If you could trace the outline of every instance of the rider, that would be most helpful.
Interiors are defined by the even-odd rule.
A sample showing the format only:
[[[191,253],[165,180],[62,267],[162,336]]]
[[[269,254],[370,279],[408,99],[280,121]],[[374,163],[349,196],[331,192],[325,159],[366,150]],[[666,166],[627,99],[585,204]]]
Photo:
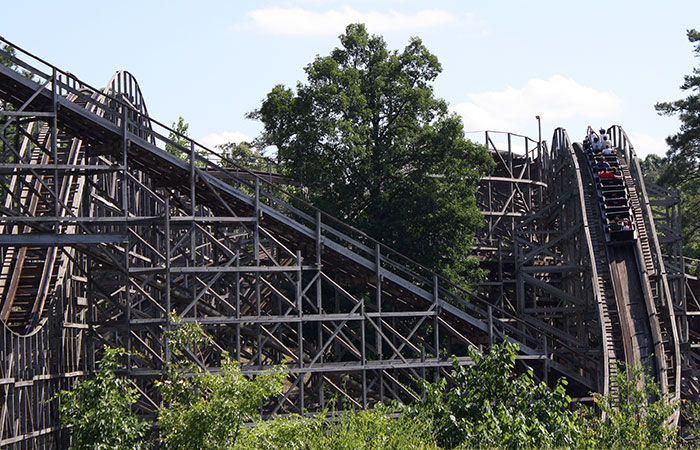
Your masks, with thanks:
[[[607,142],[604,142],[604,147],[602,150],[602,154],[606,156],[615,155],[616,152],[615,151],[612,147],[611,149],[611,144],[609,141],[605,141]]]
[[[599,137],[594,135],[592,145],[592,150],[595,152],[601,151],[602,149],[602,142],[601,142]]]
[[[596,167],[599,171],[607,170],[607,169],[611,168],[611,166],[609,162],[605,161],[602,157],[599,157],[595,159],[597,160]]]
[[[601,170],[603,171],[598,172],[598,176],[602,179],[614,179],[619,178],[616,174],[610,171],[606,170]]]

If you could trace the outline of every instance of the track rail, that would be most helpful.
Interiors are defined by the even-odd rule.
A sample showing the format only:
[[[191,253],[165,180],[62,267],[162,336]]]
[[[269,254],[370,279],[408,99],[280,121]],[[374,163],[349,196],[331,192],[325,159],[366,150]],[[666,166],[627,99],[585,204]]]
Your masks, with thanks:
[[[16,330],[42,324],[25,337],[10,332],[3,348],[6,357],[17,351],[41,352],[27,342],[40,333],[46,346],[52,336],[68,336],[59,352],[78,348],[92,360],[103,342],[139,352],[127,358],[126,369],[145,394],[141,410],[152,413],[157,405],[149,382],[162,375],[170,355],[161,336],[172,324],[170,313],[205,325],[217,344],[195,359],[204,369],[215,370],[223,349],[236,355],[245,374],[255,374],[286,359],[289,388],[266,412],[324,410],[324,394],[330,390],[353,407],[365,407],[374,400],[415,398],[411,380],[445,376],[453,352],[462,364],[470,364],[465,349],[507,339],[520,345],[519,364],[534,366],[545,381],[550,373],[567,376],[581,392],[615,393],[616,361],[640,361],[654,352],[657,357],[652,370],[669,392],[680,392],[679,356],[673,309],[651,211],[637,162],[623,130],[612,133],[630,163],[625,180],[637,197],[632,204],[642,237],[639,248],[623,254],[606,246],[591,180],[563,128],[555,132],[551,158],[538,141],[537,191],[517,192],[490,213],[489,239],[498,239],[497,230],[509,228],[515,253],[524,248],[523,265],[512,264],[519,305],[508,305],[506,288],[496,302],[456,285],[352,227],[320,211],[267,178],[226,161],[236,169],[220,167],[223,157],[149,117],[139,86],[128,72],[117,73],[105,90],[93,88],[46,62],[16,47],[21,57],[9,57],[18,70],[0,66],[0,99],[14,104],[17,111],[5,112],[3,128],[19,117],[48,127],[39,134],[44,145],[28,145],[17,150],[21,162],[2,162],[3,185],[15,194],[0,213],[0,248],[5,249],[0,270],[0,287],[4,291],[3,318],[18,308],[12,286],[30,272],[29,258],[17,256],[22,252],[43,254],[44,266],[29,288],[43,293],[10,324]],[[525,154],[514,171],[512,152],[497,153],[508,176],[488,178],[490,208],[496,183],[530,183],[529,141],[525,139]],[[543,205],[547,185],[574,173],[566,202]],[[23,440],[4,428],[0,440],[4,444]],[[594,325],[596,330],[576,331],[578,317]],[[543,298],[547,305],[523,304],[526,295]],[[55,157],[65,136],[66,162]],[[528,315],[528,311],[550,307],[554,314]],[[535,219],[547,208],[546,231]],[[575,258],[565,259],[568,248],[583,249]],[[58,318],[65,309],[77,311],[70,320]],[[44,209],[31,207],[45,194]],[[586,301],[582,302],[580,280],[585,280]],[[565,204],[563,215],[551,212]],[[577,320],[565,316],[573,310]]]
[[[188,139],[190,147],[186,148],[169,138],[175,131],[145,115],[145,109],[136,110],[131,103],[96,90],[92,92],[102,95],[97,99],[73,88],[75,81],[86,89],[93,89],[50,64],[52,76],[18,59],[11,58],[22,68],[50,81],[59,95],[55,100],[59,105],[58,120],[66,129],[84,136],[85,140],[96,139],[118,157],[123,157],[157,179],[190,179],[189,194],[202,195],[201,201],[212,202],[211,192],[219,201],[214,200],[214,208],[235,209],[236,214],[250,214],[253,209],[266,218],[268,228],[282,234],[287,242],[315,238],[319,230],[323,248],[334,255],[333,263],[341,265],[352,264],[370,274],[377,272],[394,291],[394,296],[409,295],[421,301],[433,303],[439,295],[438,307],[452,320],[460,320],[486,334],[515,340],[526,354],[538,355],[542,331],[505,310],[495,307],[488,301],[450,282],[361,232],[327,215],[262,178],[255,176],[252,183],[215,164],[212,160],[222,160],[223,156]],[[20,92],[24,90],[27,97],[34,95],[38,104],[49,101],[51,93],[14,71],[0,66],[0,74]],[[579,369],[569,371],[564,363],[573,354],[568,345],[553,337],[550,348],[551,364],[575,380],[584,381]],[[84,114],[85,108],[78,109],[62,96],[72,92],[100,114]],[[168,146],[177,148],[189,155],[188,160],[182,160],[164,150]],[[591,360],[581,354],[587,370],[593,370]],[[566,358],[556,357],[559,349],[567,354]],[[13,92],[6,92],[6,99],[13,100]],[[128,140],[129,144],[124,150],[123,137]],[[244,168],[238,168],[242,172],[253,175]],[[127,155],[119,154],[126,149]]]
[[[643,278],[648,281],[651,298],[659,325],[661,334],[660,341],[663,350],[657,353],[663,354],[668,393],[675,399],[680,399],[681,393],[681,353],[676,314],[662,251],[658,236],[651,204],[637,155],[632,144],[623,128],[617,125],[610,128],[609,132],[613,144],[623,156],[627,163],[625,168],[630,174],[625,177],[629,186],[633,186],[629,193],[637,198],[633,207],[641,213],[634,218],[639,222],[638,227],[642,228],[646,234],[646,244],[640,242],[641,247],[640,252],[643,257],[639,262],[640,266],[644,268]]]
[[[35,137],[29,128],[25,134],[20,153],[16,156],[20,164],[26,162],[22,168],[13,173],[9,186],[16,189],[8,192],[5,204],[6,210],[10,210],[13,201],[28,206],[26,213],[32,216],[61,216],[76,217],[79,213],[86,179],[73,173],[60,174],[55,170],[41,181],[34,175],[39,171],[49,171],[54,165],[83,166],[86,160],[82,139],[72,138],[59,134],[52,136],[49,124],[44,124]],[[8,273],[8,277],[0,277],[0,291],[2,295],[0,318],[12,329],[22,334],[27,334],[38,324],[46,305],[49,294],[64,285],[68,262],[75,252],[71,249],[35,246],[31,247],[7,247],[1,271]],[[32,233],[32,226],[19,224],[16,229],[9,225],[4,227],[4,233]],[[67,225],[60,232],[69,234],[76,232],[76,225]],[[67,101],[75,102],[79,99],[76,94],[67,95]],[[82,103],[87,108],[99,114],[90,103]],[[56,151],[52,153],[52,139],[56,140]],[[110,84],[118,77],[114,76]]]
[[[238,173],[215,164],[223,157],[187,138],[171,139],[174,131],[147,116],[138,88],[125,96],[92,88],[50,64],[24,53],[22,58],[10,58],[18,67],[31,73],[33,80],[0,65],[0,97],[18,106],[12,117],[48,117],[53,130],[81,140],[86,147],[87,164],[51,165],[50,169],[80,174],[86,182],[85,202],[76,216],[55,208],[50,214],[35,215],[18,208],[4,214],[1,223],[28,226],[30,233],[0,235],[1,247],[68,247],[87,260],[78,279],[87,280],[87,314],[97,342],[87,343],[89,358],[101,342],[140,351],[125,364],[151,402],[148,380],[162,375],[169,352],[162,345],[162,331],[172,325],[169,312],[204,324],[218,337],[217,346],[196,361],[204,367],[214,369],[220,349],[232,350],[245,373],[254,374],[289,357],[290,390],[269,411],[289,410],[302,413],[309,407],[322,409],[324,392],[331,390],[353,405],[364,407],[373,399],[409,399],[415,395],[408,386],[415,378],[439,376],[451,365],[450,353],[458,354],[460,363],[469,364],[465,348],[507,339],[520,344],[519,362],[534,365],[546,380],[549,371],[566,376],[582,390],[596,389],[597,362],[583,349],[449,281],[241,167]],[[176,147],[186,160],[166,151]],[[80,324],[62,324],[62,328],[80,328]],[[67,100],[75,94],[77,102]]]
[[[599,350],[602,357],[602,369],[603,375],[600,390],[604,395],[617,395],[617,387],[614,381],[617,371],[617,362],[624,354],[621,350],[619,320],[616,313],[616,307],[609,272],[603,263],[605,251],[601,244],[602,236],[599,217],[593,206],[590,179],[584,182],[584,178],[587,173],[581,171],[581,166],[584,161],[579,161],[578,154],[572,144],[566,130],[559,128],[554,132],[553,149],[563,154],[574,168],[575,180],[575,185],[582,213],[585,244],[591,266],[590,287],[593,292],[600,328],[601,342],[604,347]]]
[[[615,303],[619,319],[625,363],[645,367],[646,373],[659,384],[662,392],[670,394],[672,398],[679,398],[678,362],[680,353],[672,304],[667,282],[661,274],[664,270],[653,218],[638,162],[624,131],[618,126],[608,131],[613,135],[613,146],[617,151],[623,184],[628,194],[629,205],[636,233],[635,239],[627,242],[606,244],[605,253],[614,292]],[[577,146],[577,152],[580,163],[590,165],[581,146]],[[602,210],[593,207],[597,214],[602,220]],[[590,171],[585,172],[589,179],[593,176]],[[600,239],[600,245],[604,245],[606,240]]]

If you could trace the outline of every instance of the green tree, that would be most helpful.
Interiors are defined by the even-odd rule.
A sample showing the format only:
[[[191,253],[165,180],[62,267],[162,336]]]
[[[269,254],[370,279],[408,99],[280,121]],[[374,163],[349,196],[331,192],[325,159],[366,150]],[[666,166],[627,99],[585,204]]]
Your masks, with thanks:
[[[297,83],[296,92],[279,84],[268,93],[260,108],[248,115],[263,122],[264,130],[259,140],[264,145],[275,145],[278,150],[278,160],[287,174],[310,189],[310,198],[321,209],[356,226],[375,238],[429,267],[441,271],[456,280],[461,280],[470,267],[469,253],[472,237],[483,222],[474,197],[476,185],[483,175],[491,170],[493,162],[486,148],[465,139],[461,119],[448,111],[447,102],[434,96],[432,83],[441,71],[441,65],[418,38],[413,38],[401,52],[389,50],[382,37],[368,34],[363,24],[351,24],[340,37],[341,47],[334,49],[329,56],[319,56],[305,68],[307,83]]]
[[[525,449],[530,448],[572,448],[578,445],[583,423],[582,416],[569,409],[571,400],[565,393],[566,380],[560,379],[552,390],[544,382],[536,383],[531,368],[519,375],[514,372],[518,347],[506,341],[491,348],[488,354],[481,354],[475,349],[469,350],[474,365],[461,367],[455,358],[451,375],[453,385],[448,388],[446,380],[442,379],[434,383],[425,383],[426,396],[408,411],[419,420],[431,426],[438,444],[444,447]]]
[[[649,183],[658,184],[666,172],[669,168],[667,159],[654,153],[648,155],[645,159],[640,162],[641,167],[645,182]]]
[[[5,55],[0,55],[0,64],[4,65],[4,66],[12,68],[16,66],[15,65],[9,58],[4,56]],[[9,56],[14,57],[15,55],[15,49],[11,46],[8,44],[4,44],[2,47],[2,51],[6,52]]]
[[[216,147],[224,158],[221,162],[221,166],[226,167],[235,167],[233,163],[250,170],[257,170],[259,171],[268,170],[269,166],[269,162],[256,147],[247,142],[242,142],[238,143],[232,142],[218,145]]]
[[[122,449],[135,450],[147,448],[145,434],[149,427],[148,422],[140,421],[131,410],[131,406],[138,400],[140,394],[130,380],[115,375],[114,371],[120,367],[119,356],[126,354],[125,349],[114,349],[106,346],[95,377],[77,382],[72,391],[61,391],[59,395],[60,401],[61,424],[71,428],[72,448],[77,450],[100,449],[107,450]]]
[[[244,423],[259,419],[259,412],[265,400],[282,392],[284,376],[281,370],[266,371],[251,380],[243,375],[237,363],[224,352],[222,356],[221,374],[212,373],[190,362],[186,355],[195,355],[211,341],[198,324],[177,324],[175,330],[168,332],[166,336],[173,355],[166,380],[157,384],[166,405],[159,410],[160,440],[163,448],[189,450],[234,449]]]
[[[166,150],[181,159],[186,160],[190,157],[189,156],[191,145],[188,135],[189,124],[184,121],[183,117],[179,116],[178,121],[172,124],[171,127],[174,131],[169,132],[169,140],[171,141],[176,145],[170,144],[166,144]]]
[[[653,154],[649,154],[641,163],[641,168],[646,182],[672,188],[680,192],[682,237],[684,244],[684,255],[700,259],[700,179],[682,180],[674,175],[676,169],[669,158]],[[658,230],[660,234],[664,230]]]
[[[682,123],[679,132],[667,138],[667,143],[670,148],[666,156],[668,167],[659,180],[662,185],[667,185],[681,190],[682,197],[683,236],[687,254],[700,259],[700,67],[695,67],[692,74],[684,76],[684,82],[681,86],[682,90],[689,93],[686,98],[670,102],[661,102],[656,105],[657,111],[663,115],[677,115]],[[691,28],[687,33],[688,40],[693,44],[695,56],[700,58],[700,32]]]
[[[635,449],[671,449],[678,448],[680,443],[677,434],[678,429],[669,422],[679,405],[668,396],[662,394],[660,389],[652,377],[646,375],[643,367],[630,367],[620,364],[614,382],[618,388],[617,394],[604,396],[599,394],[594,394],[594,400],[597,406],[606,416],[606,422],[595,418],[588,422],[584,441],[588,443],[588,447],[614,450]]]
[[[7,151],[7,142],[15,151],[19,147],[18,143],[14,140],[18,137],[16,121],[15,119],[4,131],[4,140],[0,140],[0,150],[3,154],[8,155],[6,160],[2,162],[8,163],[16,161],[15,157],[11,152]],[[10,68],[16,67],[12,60],[0,53],[0,64]],[[11,46],[5,43],[1,48],[2,51],[6,53],[11,57],[15,57],[15,49]],[[15,108],[9,103],[3,100],[0,100],[0,110],[13,111]],[[8,117],[2,117],[2,122],[6,121]],[[3,178],[9,179],[10,176],[7,175]]]

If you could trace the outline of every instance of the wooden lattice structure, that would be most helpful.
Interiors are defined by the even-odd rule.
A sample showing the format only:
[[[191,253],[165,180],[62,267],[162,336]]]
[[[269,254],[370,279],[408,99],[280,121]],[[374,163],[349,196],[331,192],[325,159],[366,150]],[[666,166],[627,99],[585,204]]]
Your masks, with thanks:
[[[419,381],[448,376],[453,354],[463,364],[471,363],[466,349],[508,339],[519,344],[519,365],[532,367],[543,381],[566,375],[572,394],[584,402],[592,391],[609,392],[615,361],[625,357],[621,347],[625,332],[616,322],[616,296],[604,241],[596,233],[596,208],[587,201],[587,179],[565,130],[556,131],[551,145],[512,134],[486,133],[485,140],[497,163],[496,172],[482,181],[477,198],[487,223],[474,248],[489,276],[476,293],[465,290],[284,191],[281,178],[223,166],[221,156],[174,132],[149,116],[137,81],[127,72],[119,72],[100,90],[16,47],[17,57],[0,51],[13,67],[0,66],[0,186],[5,198],[0,214],[0,288],[2,328],[0,347],[0,445],[21,448],[55,448],[67,442],[58,420],[56,392],[91,374],[103,345],[124,347],[133,353],[124,361],[125,372],[143,392],[139,413],[151,415],[161,402],[152,382],[162,376],[171,355],[163,333],[174,326],[173,315],[202,325],[216,343],[195,363],[216,372],[224,350],[233,355],[247,375],[284,363],[288,379],[286,392],[266,406],[266,414],[322,411],[331,396],[341,408],[366,408],[378,401],[411,401],[421,394]],[[688,305],[683,252],[674,230],[678,229],[675,194],[644,186],[631,145],[620,128],[613,128],[614,141],[629,163],[628,183],[638,195],[639,221],[649,230],[642,246],[649,290],[643,299],[657,309],[649,323],[661,332],[663,357],[656,375],[668,393],[680,395],[680,348],[694,349],[692,310]],[[655,226],[664,232],[657,241]]]

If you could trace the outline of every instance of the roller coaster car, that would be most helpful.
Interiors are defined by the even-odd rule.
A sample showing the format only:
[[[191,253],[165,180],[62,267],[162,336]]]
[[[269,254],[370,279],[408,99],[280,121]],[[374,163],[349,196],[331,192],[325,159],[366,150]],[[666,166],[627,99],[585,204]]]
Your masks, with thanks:
[[[618,206],[611,206],[603,205],[602,210],[606,217],[616,217],[622,214],[629,216],[629,206],[625,204]]]
[[[635,227],[629,207],[625,206],[616,210],[605,211],[604,215],[605,221],[604,229],[607,242],[619,244],[628,242],[636,239]]]
[[[626,204],[629,199],[627,192],[624,187],[620,188],[612,187],[607,187],[603,190],[602,190],[600,198],[601,202],[607,203],[610,201],[620,201],[624,200]]]
[[[618,188],[624,186],[624,182],[622,178],[601,178],[596,175],[597,179],[597,183],[602,187],[614,187]]]
[[[620,162],[616,154],[603,155],[602,150],[593,150],[591,143],[584,140],[582,148],[585,152],[589,163],[589,169],[595,183],[597,194],[600,202],[601,216],[604,222],[603,227],[606,242],[612,245],[623,245],[636,240],[636,232],[629,203],[629,197],[621,171]],[[611,166],[607,171],[614,173],[614,177],[600,177],[597,163],[601,158]]]
[[[624,206],[628,206],[628,200],[625,195],[622,197],[613,197],[603,198],[601,202],[604,206],[606,208]]]
[[[601,194],[604,200],[605,199],[618,198],[622,197],[624,198],[628,198],[628,194],[627,190],[625,186],[620,186],[618,187],[606,187]]]
[[[627,199],[627,192],[625,189],[624,185],[605,185],[597,183],[596,187],[597,189],[597,193],[600,203],[605,203],[605,199],[617,199],[622,198]]]
[[[602,165],[604,166],[598,166],[598,161],[591,161],[590,166],[591,170],[595,177],[599,177],[598,174],[600,171],[607,170],[614,173],[617,176],[621,176],[620,164],[616,161],[606,161],[608,166]]]
[[[606,198],[627,197],[627,192],[624,185],[620,184],[616,185],[604,185],[600,183],[596,183],[597,193],[601,201]]]
[[[620,223],[623,221],[631,221],[631,212],[629,207],[621,207],[617,208],[603,211],[606,223],[611,222],[609,223],[616,222]]]
[[[602,159],[611,163],[616,162],[614,163],[619,163],[619,159],[614,155],[604,155],[601,153],[594,154],[590,152],[587,156],[589,161],[594,161],[598,159]]]
[[[608,223],[605,231],[606,241],[613,243],[624,243],[636,240],[634,225],[633,223],[628,224],[629,229],[623,229],[623,225],[616,223]]]

